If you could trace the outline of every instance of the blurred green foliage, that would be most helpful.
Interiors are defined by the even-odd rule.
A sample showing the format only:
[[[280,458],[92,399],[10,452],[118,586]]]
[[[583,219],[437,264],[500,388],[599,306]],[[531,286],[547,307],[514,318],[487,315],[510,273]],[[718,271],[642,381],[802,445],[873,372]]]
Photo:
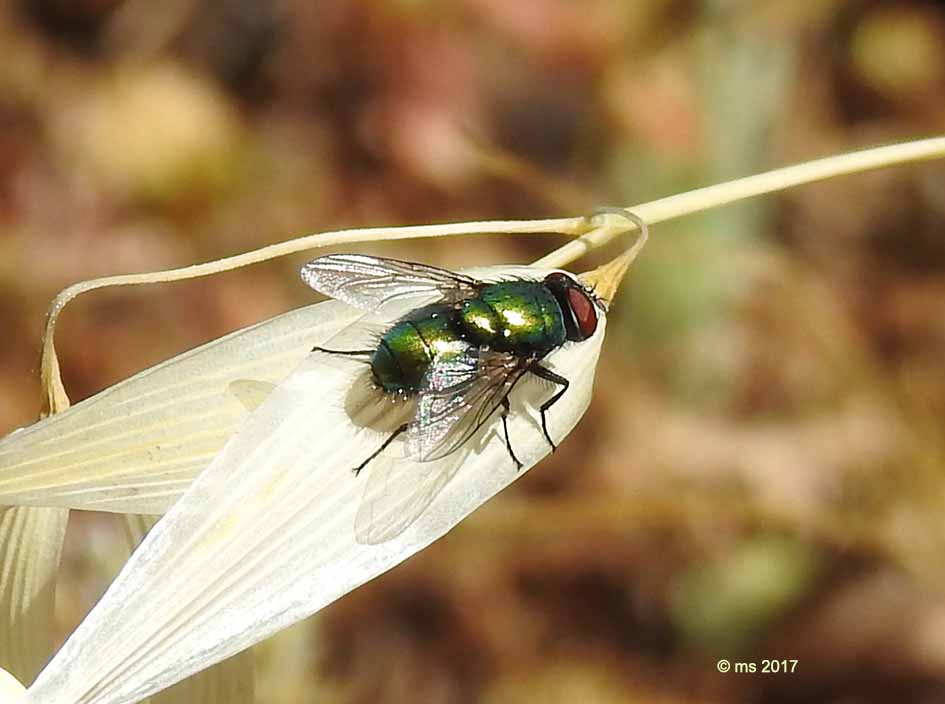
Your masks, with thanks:
[[[689,566],[678,578],[671,594],[671,613],[684,641],[711,654],[721,652],[750,657],[759,637],[763,637],[774,624],[800,602],[811,588],[816,566],[816,556],[810,546],[795,540],[756,535],[734,546],[716,561]]]

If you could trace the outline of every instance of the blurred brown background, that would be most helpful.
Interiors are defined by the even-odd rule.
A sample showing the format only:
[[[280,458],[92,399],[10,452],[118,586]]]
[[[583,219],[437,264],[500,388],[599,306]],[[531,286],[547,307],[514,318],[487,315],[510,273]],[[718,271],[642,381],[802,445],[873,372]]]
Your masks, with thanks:
[[[930,164],[845,178],[653,228],[651,239],[612,311],[594,405],[558,453],[432,548],[258,649],[258,702],[930,702],[945,699],[945,165]],[[0,15],[0,434],[30,422],[38,411],[37,353],[46,304],[60,288],[84,278],[178,266],[228,255],[309,232],[355,226],[577,215],[603,204],[626,205],[774,167],[869,145],[945,132],[945,3],[928,1],[548,0],[336,0],[261,2],[250,0],[5,0]],[[200,342],[314,299],[295,276],[302,256],[204,280],[89,295],[68,308],[57,336],[65,383],[75,401]],[[64,635],[82,617],[124,558],[116,517],[73,513],[59,592],[59,620]],[[452,266],[534,260],[559,242],[552,236],[365,245],[362,250]],[[763,659],[798,659],[795,674],[718,674],[717,659],[761,664]]]

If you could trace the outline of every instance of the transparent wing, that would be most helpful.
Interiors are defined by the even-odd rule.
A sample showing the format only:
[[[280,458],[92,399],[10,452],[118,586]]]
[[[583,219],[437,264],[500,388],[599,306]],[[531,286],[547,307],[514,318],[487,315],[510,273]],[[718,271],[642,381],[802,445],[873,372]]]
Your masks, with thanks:
[[[471,347],[462,355],[434,363],[427,372],[419,397],[415,420],[408,426],[407,448],[410,455],[424,462],[432,461],[446,456],[464,444],[494,413],[526,370],[523,360],[511,354]]]
[[[464,455],[456,452],[493,414],[525,371],[522,361],[511,355],[472,348],[456,359],[435,363],[428,372],[413,421],[408,425],[407,436],[408,460],[380,456],[369,466],[370,474],[356,520],[356,538],[362,544],[379,544],[395,538],[414,522],[455,475],[463,463]]]
[[[463,458],[460,453],[437,462],[425,463],[382,456],[377,457],[368,468],[369,474],[363,497],[355,521],[355,533],[358,543],[370,545],[384,543],[398,536],[418,518],[458,471]]]
[[[301,278],[310,287],[326,295],[370,312],[383,313],[382,309],[389,303],[406,298],[429,296],[431,302],[442,299],[453,303],[476,295],[481,285],[477,280],[454,272],[422,264],[356,254],[337,254],[318,258],[307,263],[301,268]]]

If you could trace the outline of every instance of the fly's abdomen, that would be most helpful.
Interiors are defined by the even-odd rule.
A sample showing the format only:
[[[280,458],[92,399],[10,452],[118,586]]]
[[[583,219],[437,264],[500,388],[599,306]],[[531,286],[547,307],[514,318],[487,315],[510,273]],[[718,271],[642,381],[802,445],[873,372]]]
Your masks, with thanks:
[[[419,309],[397,323],[384,334],[372,358],[372,372],[376,383],[386,392],[411,395],[419,391],[424,375],[432,362],[445,355],[455,354],[466,346],[457,334],[453,320],[454,311],[451,306],[435,305]]]
[[[567,336],[560,308],[552,293],[540,282],[514,281],[492,284],[484,287],[478,299],[495,315],[495,332],[490,344],[497,350],[522,353],[547,352],[563,344]]]

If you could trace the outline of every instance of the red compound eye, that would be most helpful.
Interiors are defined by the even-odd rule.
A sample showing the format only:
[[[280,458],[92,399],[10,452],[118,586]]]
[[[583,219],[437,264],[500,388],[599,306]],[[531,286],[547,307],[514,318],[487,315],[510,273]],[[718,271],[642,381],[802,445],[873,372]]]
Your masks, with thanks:
[[[598,321],[596,309],[593,302],[583,289],[575,287],[569,287],[566,292],[569,306],[573,312],[580,331],[585,338],[591,337],[596,330]]]

